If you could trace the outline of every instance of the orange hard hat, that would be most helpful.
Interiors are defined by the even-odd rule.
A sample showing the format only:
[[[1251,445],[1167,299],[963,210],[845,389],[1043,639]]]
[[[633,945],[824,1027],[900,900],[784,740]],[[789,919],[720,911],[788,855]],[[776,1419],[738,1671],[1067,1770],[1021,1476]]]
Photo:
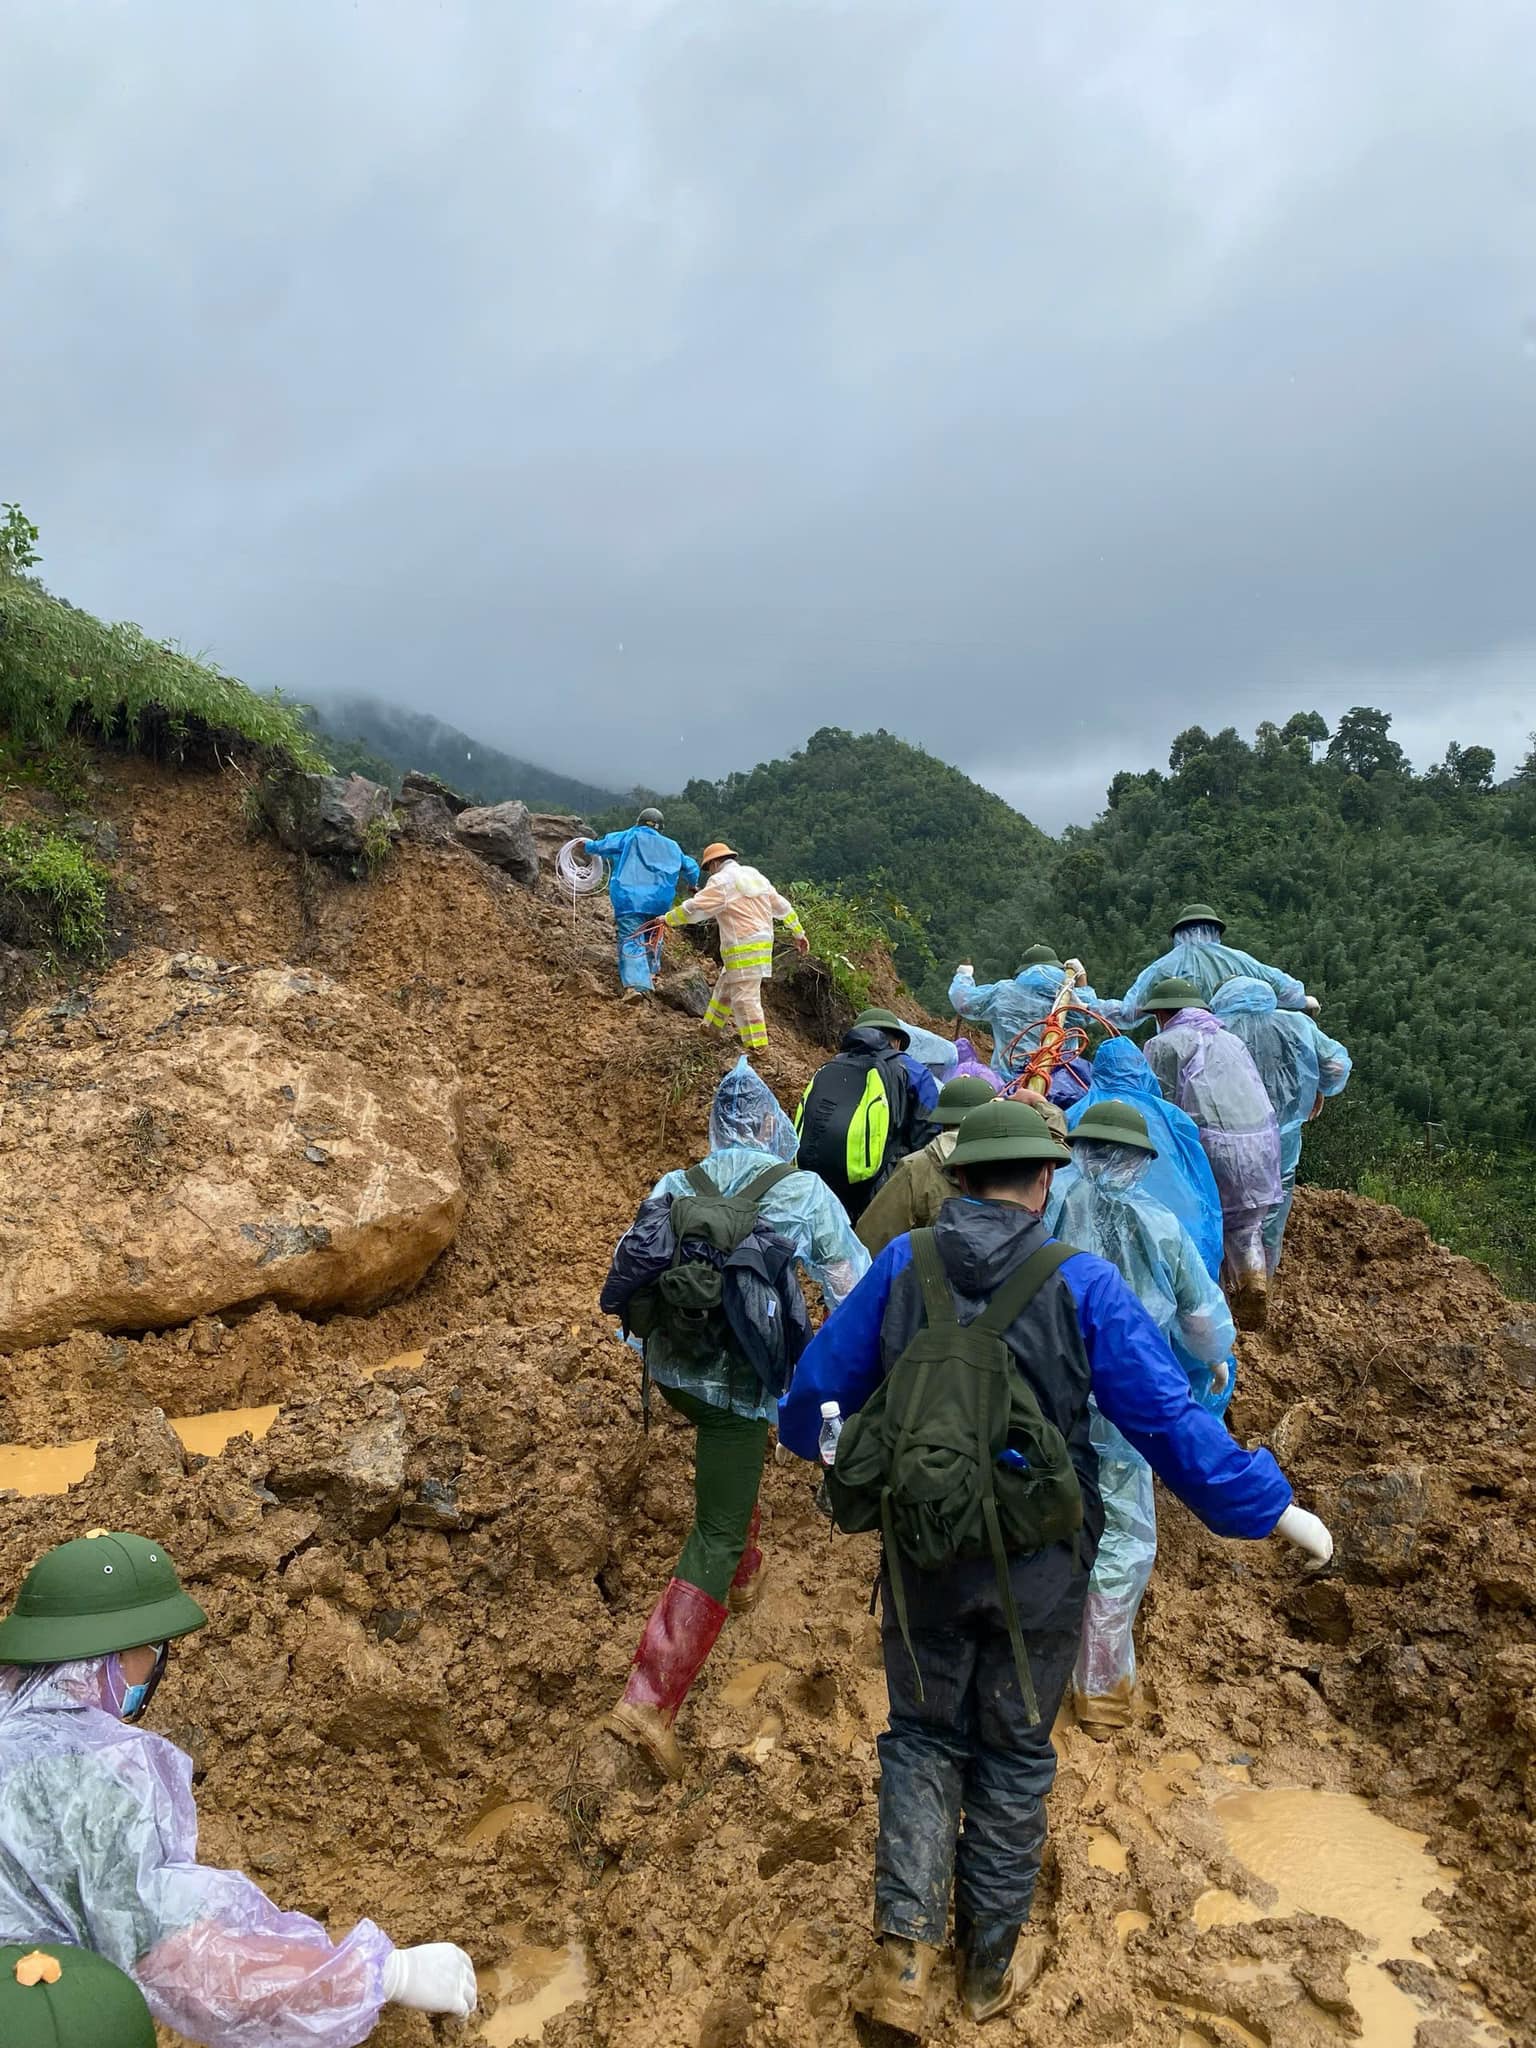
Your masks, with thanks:
[[[724,842],[714,842],[705,848],[701,856],[701,865],[707,865],[715,860],[739,858],[734,849]]]

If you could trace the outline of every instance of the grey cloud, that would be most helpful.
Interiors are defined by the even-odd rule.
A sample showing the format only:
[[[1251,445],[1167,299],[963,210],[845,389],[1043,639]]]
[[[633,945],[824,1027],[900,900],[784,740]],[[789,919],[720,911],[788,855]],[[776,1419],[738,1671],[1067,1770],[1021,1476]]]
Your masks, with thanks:
[[[1092,815],[1114,770],[1161,763],[1172,732],[1371,701],[1393,710],[1416,757],[1456,739],[1518,744],[1536,631],[1536,427],[1533,17],[1514,5],[1085,6],[1017,11],[901,0],[727,9],[695,0],[563,0],[560,6],[269,4],[212,11],[192,0],[17,0],[0,106],[5,488],[38,518],[55,587],[297,693],[370,688],[589,777],[668,786],[795,746],[818,724],[885,725],[962,764],[1051,827]]]

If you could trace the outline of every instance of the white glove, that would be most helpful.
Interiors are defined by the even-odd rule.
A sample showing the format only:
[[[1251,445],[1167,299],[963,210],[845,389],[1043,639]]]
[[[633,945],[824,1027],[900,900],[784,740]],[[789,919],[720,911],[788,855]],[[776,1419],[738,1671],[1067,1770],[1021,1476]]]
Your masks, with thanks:
[[[1284,1512],[1275,1526],[1273,1533],[1289,1541],[1321,1565],[1328,1563],[1333,1555],[1333,1539],[1327,1527],[1319,1517],[1292,1503]]]
[[[1075,958],[1068,958],[1063,964],[1063,971],[1070,976],[1075,986],[1086,982],[1086,970],[1082,962]]]
[[[974,971],[973,963],[967,962],[962,962],[958,964],[956,972],[959,974],[969,975],[973,975]]]
[[[1217,1397],[1225,1393],[1230,1379],[1230,1365],[1224,1359],[1211,1367],[1211,1390]]]
[[[1319,1001],[1316,997],[1309,994],[1304,999],[1303,1007],[1307,1014],[1314,1015],[1319,1014],[1321,1006]]]
[[[466,2019],[476,2010],[477,1988],[474,1967],[468,1954],[451,1943],[431,1943],[393,1951],[384,1966],[384,2001],[419,2011]]]

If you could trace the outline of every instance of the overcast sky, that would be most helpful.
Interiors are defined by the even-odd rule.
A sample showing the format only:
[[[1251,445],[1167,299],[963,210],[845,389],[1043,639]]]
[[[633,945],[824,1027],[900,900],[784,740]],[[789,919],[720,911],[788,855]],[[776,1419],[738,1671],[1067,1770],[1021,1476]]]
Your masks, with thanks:
[[[39,522],[51,587],[296,694],[368,689],[588,779],[669,788],[794,748],[818,725],[885,726],[959,763],[1051,828],[1093,816],[1116,769],[1163,765],[1174,731],[1378,703],[1420,766],[1453,739],[1494,745],[1507,771],[1536,719],[1536,13],[1525,0],[1080,0],[1044,8],[999,0],[309,0],[7,0],[0,77],[0,489]]]

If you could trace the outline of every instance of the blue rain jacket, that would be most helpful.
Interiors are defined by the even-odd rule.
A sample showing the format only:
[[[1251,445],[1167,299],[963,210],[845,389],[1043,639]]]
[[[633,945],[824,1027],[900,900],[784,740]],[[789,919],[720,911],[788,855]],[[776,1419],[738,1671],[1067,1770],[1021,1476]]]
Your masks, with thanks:
[[[1246,1045],[1273,1105],[1280,1126],[1282,1173],[1293,1175],[1299,1162],[1303,1129],[1320,1094],[1328,1098],[1343,1092],[1353,1066],[1346,1048],[1323,1032],[1308,1013],[1278,1008],[1274,990],[1265,982],[1246,976],[1224,984],[1212,1000],[1212,1013]]]
[[[1305,986],[1298,980],[1240,950],[1225,945],[1215,925],[1192,925],[1183,927],[1171,948],[1139,974],[1121,1003],[1104,1005],[1106,1015],[1119,1024],[1134,1023],[1142,1013],[1140,1005],[1155,983],[1168,978],[1182,978],[1195,985],[1208,1003],[1222,983],[1234,978],[1256,978],[1273,988],[1280,1008],[1302,1010],[1306,996]]]
[[[1169,1210],[1188,1233],[1212,1279],[1219,1277],[1223,1250],[1222,1211],[1215,1179],[1192,1117],[1165,1098],[1142,1052],[1130,1038],[1116,1037],[1102,1042],[1092,1061],[1092,1084],[1084,1097],[1065,1112],[1069,1130],[1074,1130],[1093,1105],[1111,1099],[1126,1102],[1141,1112],[1158,1153],[1141,1185],[1147,1196]],[[1062,1206],[1078,1180],[1077,1168],[1066,1166],[1056,1174],[1046,1218],[1055,1229]]]
[[[1066,978],[1064,969],[1043,964],[1025,967],[1012,979],[977,985],[970,973],[956,972],[949,989],[949,1002],[958,1016],[984,1024],[993,1037],[992,1069],[1006,1081],[1022,1070],[1023,1058],[1018,1065],[1007,1064],[1007,1049],[1015,1035],[1048,1015]],[[1101,1008],[1095,991],[1085,984],[1076,990],[1077,999],[1091,1008]],[[1019,1049],[1024,1059],[1038,1047],[1038,1039]]]
[[[1217,1535],[1256,1538],[1270,1534],[1293,1497],[1289,1484],[1269,1451],[1247,1452],[1191,1395],[1189,1380],[1152,1320],[1115,1268],[1099,1257],[1080,1252],[1058,1270],[1072,1298],[1090,1370],[1093,1401],[1167,1485]],[[831,1315],[801,1359],[792,1388],[779,1407],[779,1438],[796,1456],[815,1461],[823,1401],[837,1401],[845,1417],[859,1411],[882,1376],[881,1329],[895,1278],[912,1262],[911,1235],[903,1234],[886,1247],[841,1307]]]
[[[651,827],[638,825],[586,842],[587,851],[610,862],[609,894],[616,915],[659,916],[673,908],[680,875],[692,890],[700,880],[698,865],[671,838]]]

